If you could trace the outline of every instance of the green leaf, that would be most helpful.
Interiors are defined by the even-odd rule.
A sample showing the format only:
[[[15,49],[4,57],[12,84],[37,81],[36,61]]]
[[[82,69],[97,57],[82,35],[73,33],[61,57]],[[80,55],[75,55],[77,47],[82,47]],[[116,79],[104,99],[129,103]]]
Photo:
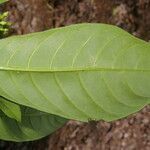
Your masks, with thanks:
[[[0,41],[0,95],[16,103],[31,107],[42,111],[64,117],[69,119],[73,119],[81,121],[96,120],[103,120],[110,121],[125,117],[141,109],[146,105],[150,103],[150,50],[150,44],[134,37],[121,29],[110,25],[100,24],[79,24],[38,33],[28,35],[11,37]]]
[[[21,122],[21,113],[20,106],[11,102],[7,100],[2,97],[0,97],[0,110],[4,113],[6,113],[4,114],[11,118],[16,120],[17,121]]]
[[[30,141],[38,139],[48,135],[56,130],[65,124],[67,120],[63,118],[38,111],[27,107],[22,107],[21,105],[22,115],[22,120],[21,122],[17,122],[16,120],[9,118],[4,114],[1,111],[0,114],[0,139],[19,142],[24,141]]]
[[[0,4],[1,4],[8,1],[9,0],[0,0]]]

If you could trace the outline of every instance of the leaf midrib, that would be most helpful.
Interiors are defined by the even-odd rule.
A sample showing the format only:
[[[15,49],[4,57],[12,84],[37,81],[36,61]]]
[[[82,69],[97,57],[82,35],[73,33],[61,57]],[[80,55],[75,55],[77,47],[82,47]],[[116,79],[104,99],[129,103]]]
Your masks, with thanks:
[[[22,68],[24,69],[20,68],[14,68],[16,67],[11,68],[5,67],[0,67],[0,71],[15,71],[19,73],[20,72],[40,72],[38,73],[45,72],[51,72],[49,73],[58,72],[75,72],[90,71],[106,71],[110,72],[108,71],[121,72],[150,72],[150,69],[144,69],[130,68],[132,69],[128,68],[100,68],[96,67],[80,68],[68,68],[68,69],[66,68],[62,69],[64,68],[60,69],[52,69],[50,70],[49,68],[45,69],[34,69],[26,68],[28,69]]]

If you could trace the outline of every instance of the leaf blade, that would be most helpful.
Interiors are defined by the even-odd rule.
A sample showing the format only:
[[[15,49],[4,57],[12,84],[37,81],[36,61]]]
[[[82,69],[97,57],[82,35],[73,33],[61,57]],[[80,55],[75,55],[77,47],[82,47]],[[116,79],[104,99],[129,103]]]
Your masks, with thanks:
[[[73,119],[83,121],[87,121],[91,119],[111,121],[127,116],[141,109],[146,105],[150,103],[150,97],[148,92],[150,88],[150,81],[149,77],[150,69],[150,62],[148,61],[150,56],[150,44],[134,37],[119,28],[110,25],[98,24],[81,24],[62,28],[50,30],[42,33],[38,33],[29,35],[9,38],[0,41],[1,46],[0,65],[0,77],[4,80],[0,80],[0,86],[1,90],[5,91],[12,101],[27,106],[49,113],[61,116],[69,119]],[[141,74],[142,82],[137,83],[140,78],[138,74]]]
[[[0,0],[0,4],[7,2],[9,0]]]
[[[39,139],[50,134],[65,124],[67,121],[66,119],[56,116],[41,112],[34,109],[29,108],[25,107],[21,107],[22,114],[22,118],[21,122],[17,122],[16,120],[9,118],[7,116],[1,112],[0,113],[0,139],[6,140],[9,141],[21,142],[24,141],[31,141]]]
[[[4,112],[5,114],[6,115],[11,118],[17,120],[15,121],[21,122],[21,111],[19,105],[13,103],[9,101],[8,101],[2,97],[0,97],[0,110]]]

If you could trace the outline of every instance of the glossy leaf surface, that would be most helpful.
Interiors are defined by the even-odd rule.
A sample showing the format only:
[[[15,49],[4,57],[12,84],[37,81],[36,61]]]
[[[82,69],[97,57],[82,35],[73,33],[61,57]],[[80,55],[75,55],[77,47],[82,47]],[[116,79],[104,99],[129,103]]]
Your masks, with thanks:
[[[2,97],[0,97],[0,110],[7,116],[11,118],[16,120],[17,121],[21,121],[21,113],[20,106],[11,102],[7,100]]]
[[[38,139],[48,135],[56,130],[65,124],[67,120],[63,118],[53,115],[41,112],[34,109],[29,109],[31,108],[21,106],[22,117],[21,122],[19,122],[6,116],[3,112],[0,111],[0,139],[19,142],[24,141],[30,141]]]

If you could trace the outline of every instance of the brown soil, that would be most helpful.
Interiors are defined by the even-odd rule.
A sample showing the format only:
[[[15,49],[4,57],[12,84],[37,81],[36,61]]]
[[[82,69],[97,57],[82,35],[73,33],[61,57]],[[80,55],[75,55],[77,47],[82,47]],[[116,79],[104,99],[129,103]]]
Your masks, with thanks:
[[[114,24],[123,28],[136,36],[148,41],[150,38],[150,0],[62,0],[13,0],[5,6],[5,10],[10,10],[9,21],[13,22],[11,34],[24,34],[32,32],[41,31],[50,28],[58,27],[76,23],[85,22],[100,22]],[[33,142],[21,143],[6,142],[0,141],[0,149],[7,150],[52,150],[150,150],[150,106],[147,106],[141,111],[124,119],[110,123],[104,122],[103,121],[95,122],[83,123],[75,121],[69,121],[64,127],[48,137],[38,141]]]
[[[146,40],[150,40],[150,12],[149,14],[150,6],[150,0],[62,0],[48,0],[33,0],[9,0],[12,2],[7,5],[6,10],[10,11],[9,21],[13,22],[13,32],[17,34],[24,34],[32,32],[41,31],[50,28],[58,27],[76,23],[87,22],[98,22],[114,24],[119,26],[133,34]]]

